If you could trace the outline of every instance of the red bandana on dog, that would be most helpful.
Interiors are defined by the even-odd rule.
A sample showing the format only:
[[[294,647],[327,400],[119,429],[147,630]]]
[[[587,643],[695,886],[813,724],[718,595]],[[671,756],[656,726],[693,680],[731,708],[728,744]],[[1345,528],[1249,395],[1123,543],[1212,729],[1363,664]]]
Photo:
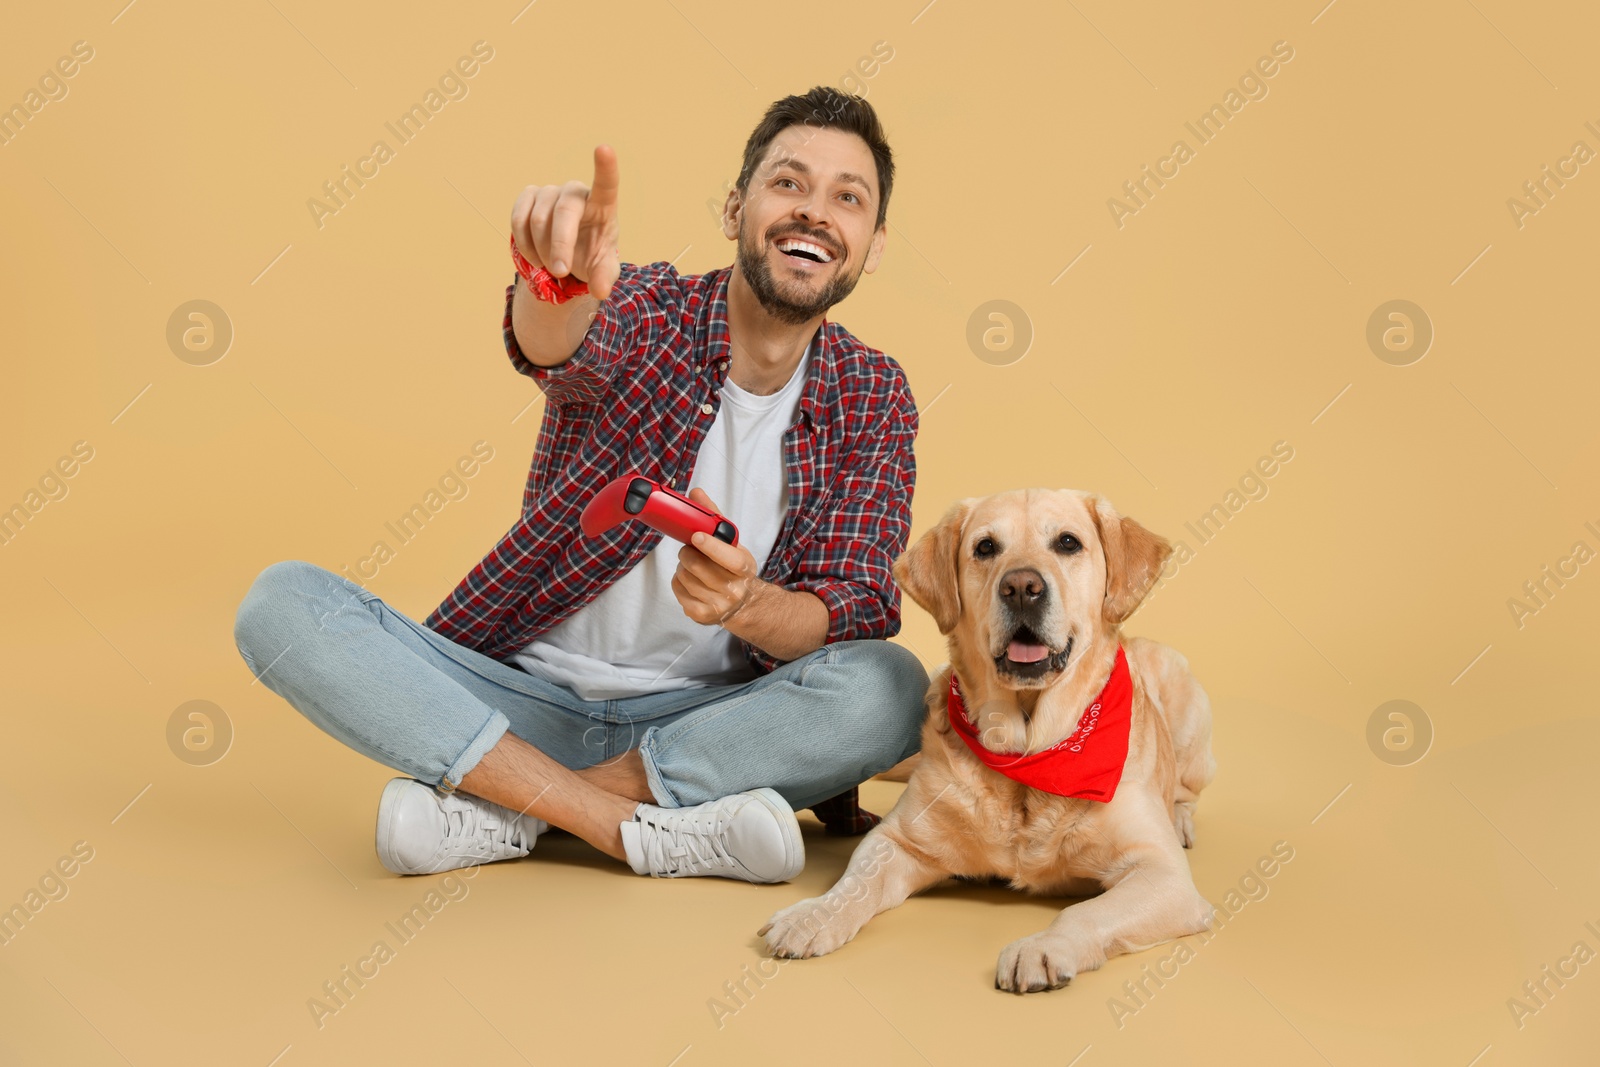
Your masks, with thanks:
[[[1110,677],[1103,689],[1082,715],[1074,733],[1050,748],[1031,755],[996,753],[983,746],[967,716],[955,671],[950,671],[949,721],[968,746],[987,766],[1012,779],[1039,790],[1061,796],[1109,802],[1115,794],[1127,756],[1131,721],[1132,683],[1123,648],[1119,645]]]

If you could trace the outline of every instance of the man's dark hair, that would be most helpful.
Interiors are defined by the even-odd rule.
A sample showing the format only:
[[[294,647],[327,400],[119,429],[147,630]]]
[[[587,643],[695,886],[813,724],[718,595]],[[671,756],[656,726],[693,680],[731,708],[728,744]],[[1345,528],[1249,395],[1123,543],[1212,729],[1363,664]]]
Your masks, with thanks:
[[[748,194],[750,181],[774,138],[785,129],[796,124],[838,129],[856,134],[864,140],[872,152],[878,176],[879,200],[875,229],[884,224],[893,181],[894,165],[891,151],[874,108],[863,98],[826,86],[818,86],[802,95],[791,95],[773,103],[747,141],[737,187],[742,198]]]

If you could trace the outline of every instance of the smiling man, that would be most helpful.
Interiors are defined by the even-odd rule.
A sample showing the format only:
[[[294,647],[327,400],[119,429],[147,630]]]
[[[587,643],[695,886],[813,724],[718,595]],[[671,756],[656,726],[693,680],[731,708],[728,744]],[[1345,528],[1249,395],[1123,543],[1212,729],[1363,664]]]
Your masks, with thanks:
[[[391,781],[380,799],[376,850],[388,870],[411,875],[524,856],[551,824],[571,831],[640,874],[784,881],[801,871],[805,855],[794,810],[811,806],[832,833],[864,833],[878,818],[856,807],[856,785],[917,751],[928,675],[914,653],[887,640],[900,630],[900,593],[889,568],[909,541],[918,413],[900,365],[825,317],[882,258],[894,162],[873,108],[863,99],[823,87],[773,103],[747,142],[738,182],[723,207],[723,233],[738,244],[733,266],[685,276],[668,263],[622,264],[617,251],[618,158],[607,145],[594,150],[594,183],[527,187],[512,210],[512,236],[520,275],[508,289],[503,334],[512,365],[544,388],[546,405],[518,522],[421,625],[343,577],[299,560],[271,565],[257,579],[239,609],[235,642],[258,677],[330,735],[409,776]],[[729,517],[741,531],[737,547],[699,535],[687,546],[635,521],[588,540],[577,517],[594,492],[624,473],[642,473]]]

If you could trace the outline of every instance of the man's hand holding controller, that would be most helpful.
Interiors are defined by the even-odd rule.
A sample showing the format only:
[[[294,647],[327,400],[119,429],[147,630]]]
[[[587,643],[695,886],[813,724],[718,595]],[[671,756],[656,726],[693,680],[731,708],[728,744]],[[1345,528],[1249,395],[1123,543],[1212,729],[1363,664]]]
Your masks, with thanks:
[[[573,280],[587,284],[589,292],[558,303],[538,299],[525,282],[518,283],[513,299],[513,328],[521,353],[534,364],[551,367],[564,362],[578,349],[598,308],[620,275],[617,209],[619,172],[615,151],[607,144],[594,149],[594,174],[592,186],[574,180],[561,185],[527,186],[517,199],[511,215],[512,238],[519,254],[536,270],[543,268],[559,282]]]

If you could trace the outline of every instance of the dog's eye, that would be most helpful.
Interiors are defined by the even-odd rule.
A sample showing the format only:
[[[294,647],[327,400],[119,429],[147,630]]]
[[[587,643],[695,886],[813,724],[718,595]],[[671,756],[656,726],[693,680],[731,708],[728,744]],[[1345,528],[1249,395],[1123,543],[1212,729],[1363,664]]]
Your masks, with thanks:
[[[990,537],[983,537],[974,545],[974,553],[979,558],[988,558],[994,555],[996,550],[995,542]]]
[[[1075,536],[1069,533],[1063,533],[1058,537],[1057,547],[1067,554],[1074,554],[1082,550],[1083,546]]]

